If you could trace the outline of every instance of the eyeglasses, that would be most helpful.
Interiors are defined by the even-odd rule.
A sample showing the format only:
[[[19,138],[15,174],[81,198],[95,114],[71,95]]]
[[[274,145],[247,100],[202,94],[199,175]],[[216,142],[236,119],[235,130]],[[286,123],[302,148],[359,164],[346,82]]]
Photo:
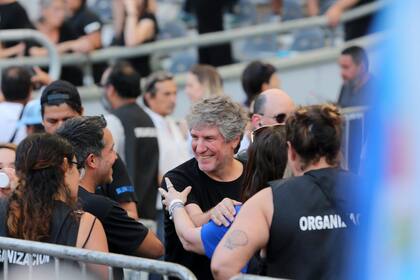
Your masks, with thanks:
[[[264,116],[268,118],[270,118],[275,119],[277,123],[282,124],[285,122],[287,115],[284,113],[280,113],[274,116],[265,116],[265,115],[260,113],[259,115]]]
[[[283,123],[276,123],[278,124],[269,125],[265,125],[258,128],[251,132],[251,143],[253,143],[256,138],[260,133],[268,128],[274,127],[273,128],[279,127],[283,127],[286,125]]]
[[[85,173],[85,169],[82,163],[81,162],[73,161],[69,161],[73,164],[75,164],[79,172],[79,177],[80,179],[84,177]]]

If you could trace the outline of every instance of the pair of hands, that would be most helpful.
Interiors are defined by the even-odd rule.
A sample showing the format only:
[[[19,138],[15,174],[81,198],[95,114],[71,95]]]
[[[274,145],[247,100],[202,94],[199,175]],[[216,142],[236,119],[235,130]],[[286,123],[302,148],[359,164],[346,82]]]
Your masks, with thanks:
[[[228,198],[224,198],[220,203],[210,210],[208,212],[212,221],[216,224],[219,225],[229,226],[233,221],[235,217],[236,213],[235,206],[242,204],[239,202]],[[159,191],[163,198],[162,202],[167,210],[171,202],[175,199],[179,199],[185,204],[187,200],[188,195],[191,191],[192,187],[190,186],[187,187],[181,192],[176,191],[172,183],[169,178],[165,177],[165,181],[167,188],[167,192],[163,188],[159,188]]]

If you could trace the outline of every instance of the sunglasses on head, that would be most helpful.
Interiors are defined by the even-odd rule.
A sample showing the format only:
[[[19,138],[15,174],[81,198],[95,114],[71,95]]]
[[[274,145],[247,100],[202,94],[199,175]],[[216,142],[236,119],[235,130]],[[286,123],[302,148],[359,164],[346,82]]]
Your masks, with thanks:
[[[284,113],[280,113],[274,116],[266,116],[263,114],[259,114],[268,118],[272,118],[272,119],[276,120],[277,123],[282,124],[285,122],[287,115]]]
[[[251,143],[253,143],[256,138],[261,132],[262,131],[266,130],[266,129],[271,127],[275,128],[276,127],[280,127],[284,126],[284,123],[276,123],[278,124],[269,125],[265,125],[258,128],[251,132]]]

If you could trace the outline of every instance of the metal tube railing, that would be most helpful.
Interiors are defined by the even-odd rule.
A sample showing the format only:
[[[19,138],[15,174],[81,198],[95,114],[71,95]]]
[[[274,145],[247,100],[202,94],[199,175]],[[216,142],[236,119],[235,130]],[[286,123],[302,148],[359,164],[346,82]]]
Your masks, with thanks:
[[[32,254],[34,253],[46,255],[57,258],[76,261],[86,263],[98,264],[116,267],[129,268],[127,269],[138,270],[165,275],[172,276],[187,280],[196,280],[196,278],[192,272],[185,267],[178,264],[136,257],[121,255],[110,253],[106,253],[60,245],[30,241],[4,237],[0,237],[0,248],[4,250],[13,250]]]
[[[248,274],[239,274],[229,279],[232,280],[283,280],[287,280],[283,278],[275,278],[263,276],[260,276]]]
[[[30,29],[17,29],[15,30],[4,30],[0,31],[0,41],[18,41],[28,39],[35,40],[47,49],[48,53],[48,57],[38,58],[38,61],[44,61],[47,63],[26,63],[26,58],[22,57],[16,57],[11,59],[1,60],[7,63],[4,64],[0,63],[0,68],[15,65],[49,65],[49,74],[53,79],[57,79],[60,77],[61,69],[61,62],[57,50],[55,46],[45,35],[38,31]]]
[[[174,39],[156,41],[156,42],[144,44],[136,47],[111,47],[95,51],[89,54],[64,54],[60,58],[63,65],[68,65],[83,64],[87,61],[91,62],[101,62],[155,53],[168,53],[172,51],[193,47],[206,46],[235,41],[235,40],[278,33],[287,32],[297,29],[316,26],[327,26],[327,16],[318,16],[282,22],[265,24],[240,28],[205,34]],[[343,14],[341,21],[344,22],[370,14],[384,7],[386,3],[385,1],[378,1],[351,10]],[[24,64],[31,65],[47,65],[49,61],[45,58],[35,58],[29,57],[20,59]],[[0,60],[0,67],[8,66],[16,63],[6,59]]]

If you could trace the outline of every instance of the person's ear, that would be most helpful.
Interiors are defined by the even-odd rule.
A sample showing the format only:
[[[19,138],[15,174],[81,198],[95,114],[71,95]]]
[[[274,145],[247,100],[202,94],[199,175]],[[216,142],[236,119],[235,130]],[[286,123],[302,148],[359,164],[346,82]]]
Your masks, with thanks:
[[[97,160],[95,155],[91,153],[91,155],[90,153],[86,159],[85,164],[86,168],[87,167],[94,169],[97,167]]]
[[[263,92],[271,88],[269,84],[270,83],[266,83],[264,82],[261,86],[261,92]]]
[[[69,159],[68,161],[67,157],[64,157],[62,165],[62,169],[65,174],[69,168]]]
[[[251,117],[251,123],[254,130],[262,126],[261,119],[261,115],[257,114],[253,114]]]

